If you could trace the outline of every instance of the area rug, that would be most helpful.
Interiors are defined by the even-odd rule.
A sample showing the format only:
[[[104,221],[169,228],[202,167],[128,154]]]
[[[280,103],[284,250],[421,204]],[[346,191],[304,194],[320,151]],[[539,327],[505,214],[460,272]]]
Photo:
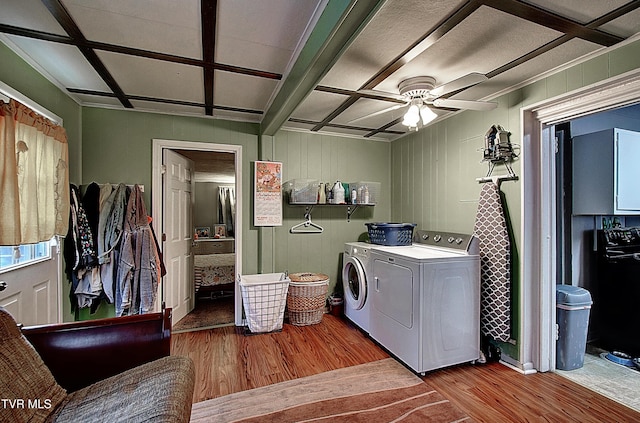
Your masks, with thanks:
[[[392,358],[332,371],[224,396],[193,404],[191,422],[311,422],[404,422],[473,422],[471,418],[466,415],[435,390]]]
[[[199,300],[196,306],[192,312],[188,314],[178,322],[173,325],[172,332],[176,333],[215,328],[234,324],[235,320],[234,313],[234,296],[212,300]]]

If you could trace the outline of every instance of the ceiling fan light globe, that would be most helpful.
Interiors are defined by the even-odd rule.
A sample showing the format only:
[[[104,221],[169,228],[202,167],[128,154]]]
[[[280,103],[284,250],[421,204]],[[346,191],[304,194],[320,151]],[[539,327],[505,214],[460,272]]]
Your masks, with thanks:
[[[438,117],[438,115],[425,105],[420,108],[420,115],[422,122],[423,125],[426,125]]]
[[[407,112],[405,114],[403,120],[403,125],[410,127],[410,128],[416,126],[420,120],[420,116],[419,107],[416,105],[411,105]]]
[[[403,125],[410,127],[416,127],[419,122],[419,118],[415,119],[405,116],[402,123],[403,123]]]

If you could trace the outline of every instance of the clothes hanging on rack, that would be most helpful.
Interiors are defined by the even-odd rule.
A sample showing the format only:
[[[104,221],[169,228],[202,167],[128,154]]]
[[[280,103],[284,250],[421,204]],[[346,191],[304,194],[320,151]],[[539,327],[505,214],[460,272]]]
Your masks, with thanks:
[[[159,256],[149,222],[140,187],[136,185],[129,199],[125,216],[123,237],[118,265],[118,272],[116,283],[116,316],[147,313],[153,310],[161,268]]]
[[[98,258],[101,264],[110,262],[109,254],[119,243],[122,231],[126,206],[130,192],[127,186],[123,184],[119,184],[115,190],[113,190],[106,200],[100,211],[98,230]]]
[[[101,266],[101,277],[103,281],[103,285],[104,293],[109,303],[114,303],[115,299],[114,293],[115,289],[120,240],[123,232],[124,217],[130,191],[126,185],[121,183],[114,189],[109,185],[111,192],[104,201],[100,211],[98,230],[98,259]],[[107,193],[103,193],[102,197]]]
[[[70,185],[70,219],[67,236],[64,243],[65,247],[64,254],[66,264],[65,271],[72,286],[70,291],[71,303],[71,310],[75,311],[77,307],[86,307],[90,305],[92,298],[96,297],[101,290],[100,283],[96,281],[94,269],[98,264],[97,255],[89,221],[81,201],[78,186]]]
[[[70,295],[72,311],[82,308],[90,307],[93,314],[101,302],[115,303],[117,316],[151,312],[154,308],[156,297],[157,285],[164,268],[157,242],[150,226],[140,187],[135,185],[133,190],[125,184],[112,185],[92,183],[87,187],[83,197],[77,186],[71,185],[71,209],[69,231],[65,241],[66,274],[72,285]]]

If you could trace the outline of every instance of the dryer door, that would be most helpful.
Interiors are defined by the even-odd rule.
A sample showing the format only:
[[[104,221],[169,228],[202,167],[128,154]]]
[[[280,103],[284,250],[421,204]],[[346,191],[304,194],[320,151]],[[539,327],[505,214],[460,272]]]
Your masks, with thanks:
[[[359,310],[363,308],[367,297],[367,282],[364,267],[359,259],[355,257],[345,255],[345,261],[343,267],[342,277],[344,294],[345,300],[350,308],[355,310]]]

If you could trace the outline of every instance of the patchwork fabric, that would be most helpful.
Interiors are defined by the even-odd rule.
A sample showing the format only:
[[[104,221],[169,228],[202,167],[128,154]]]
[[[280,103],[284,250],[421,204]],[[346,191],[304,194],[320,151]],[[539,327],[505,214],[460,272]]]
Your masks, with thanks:
[[[496,340],[505,342],[510,339],[511,313],[510,307],[511,285],[510,241],[499,189],[495,183],[485,183],[481,190],[474,229],[474,234],[479,240],[479,247],[481,263],[481,333]]]

